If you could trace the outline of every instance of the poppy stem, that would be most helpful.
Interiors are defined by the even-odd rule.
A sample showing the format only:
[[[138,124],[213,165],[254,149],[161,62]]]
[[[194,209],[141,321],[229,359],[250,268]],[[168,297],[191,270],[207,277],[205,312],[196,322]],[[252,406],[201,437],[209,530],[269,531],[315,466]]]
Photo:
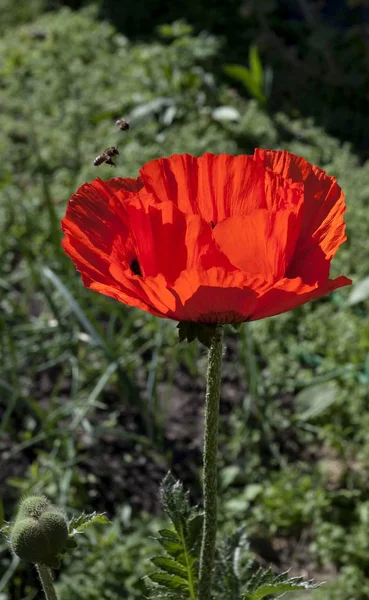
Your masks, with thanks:
[[[223,326],[217,326],[215,330],[209,351],[208,360],[204,438],[203,465],[203,496],[204,520],[200,558],[200,563],[198,593],[198,600],[209,600],[211,596],[211,588],[215,551],[217,524],[217,459],[218,437],[219,408],[221,379],[221,371],[223,347]]]
[[[46,599],[47,600],[58,600],[55,589],[52,577],[50,568],[45,565],[38,563],[36,566],[42,586]]]

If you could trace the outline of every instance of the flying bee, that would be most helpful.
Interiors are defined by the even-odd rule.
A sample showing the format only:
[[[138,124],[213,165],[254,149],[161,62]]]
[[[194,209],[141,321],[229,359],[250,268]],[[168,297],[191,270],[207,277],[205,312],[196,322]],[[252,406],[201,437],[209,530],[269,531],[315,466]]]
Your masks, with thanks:
[[[124,119],[122,118],[116,121],[116,125],[120,130],[125,131],[129,129],[130,127],[129,123]]]
[[[115,161],[114,163],[113,158],[115,155],[119,155],[119,151],[118,148],[114,147],[110,147],[106,149],[105,148],[104,152],[99,155],[95,158],[93,162],[94,166],[98,166],[104,163],[111,165],[116,166]]]

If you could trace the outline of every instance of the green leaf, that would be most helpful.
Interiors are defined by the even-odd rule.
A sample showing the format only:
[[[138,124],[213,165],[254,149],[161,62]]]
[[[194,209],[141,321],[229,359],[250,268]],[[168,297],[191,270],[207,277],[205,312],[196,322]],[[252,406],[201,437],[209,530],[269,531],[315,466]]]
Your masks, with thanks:
[[[217,597],[222,598],[227,598],[227,600],[240,600],[240,594],[241,583],[240,572],[240,563],[243,558],[245,553],[248,549],[248,542],[247,537],[243,528],[239,528],[233,535],[228,537],[220,546],[217,552],[217,566],[215,574],[214,586],[217,592]]]
[[[160,570],[147,576],[155,585],[151,587],[152,598],[174,598],[192,600],[196,600],[196,592],[198,576],[198,565],[199,542],[201,537],[203,516],[190,506],[188,495],[184,490],[181,483],[168,474],[162,482],[160,492],[161,502],[164,510],[174,526],[174,530],[166,528],[159,531],[158,542],[166,554],[152,558],[151,562]]]
[[[155,583],[159,584],[167,589],[176,590],[183,590],[184,592],[188,592],[188,582],[183,580],[183,578],[173,575],[171,575],[165,572],[156,572],[149,575],[149,578]],[[182,597],[187,598],[191,597],[187,594]]]
[[[175,533],[175,540],[172,540],[166,537],[162,537],[158,538],[158,541],[162,547],[169,555],[177,558],[179,556],[183,553],[183,547],[181,543],[177,541],[178,539],[177,535]]]
[[[106,516],[102,513],[97,513],[95,512],[90,514],[82,514],[77,517],[74,517],[69,523],[69,534],[72,535],[83,532],[85,528],[93,524],[108,524],[109,522]]]
[[[189,503],[188,494],[184,492],[182,483],[174,479],[170,473],[168,473],[161,484],[160,491],[160,498],[163,509],[172,522],[177,532],[181,531],[184,525],[190,517],[193,511],[192,510]]]
[[[174,541],[178,539],[176,534],[173,530],[167,529],[161,529],[160,531],[159,529],[159,534],[163,537],[167,538]]]
[[[104,341],[90,321],[78,303],[64,284],[56,274],[48,267],[43,267],[42,272],[43,276],[47,278],[62,296],[69,307],[86,331],[89,334],[95,345],[101,347],[109,356],[109,351]]]
[[[323,383],[310,386],[298,393],[295,399],[297,418],[302,421],[308,421],[319,416],[321,414],[326,410],[336,401],[339,391],[338,385],[333,381]]]
[[[228,64],[223,67],[224,72],[230,77],[242,83],[249,93],[261,104],[266,104],[266,98],[263,91],[264,81],[264,73],[256,47],[251,47],[249,53],[250,69],[242,65],[232,64]]]
[[[204,518],[202,514],[198,514],[193,517],[189,520],[187,524],[188,532],[188,543],[190,548],[196,548],[201,538],[203,523]]]
[[[242,83],[248,90],[252,82],[252,78],[249,70],[245,67],[241,65],[233,64],[228,64],[223,67],[224,72],[229,76],[234,79]]]
[[[280,574],[275,574],[271,569],[265,570],[260,568],[248,581],[246,585],[246,589],[241,596],[243,600],[261,600],[264,598],[279,598],[281,594],[288,592],[292,592],[311,589],[315,589],[321,586],[321,583],[315,583],[311,580],[305,581],[300,577],[288,578],[288,572]]]
[[[304,589],[309,589],[309,587],[305,585],[293,584],[295,583],[285,584],[282,583],[280,584],[271,585],[267,584],[258,588],[254,593],[248,594],[242,598],[249,600],[260,600],[271,596],[277,594],[279,595],[284,592],[294,591]]]
[[[263,68],[257,47],[258,46],[252,45],[249,50],[249,63],[253,81],[258,88],[262,89],[264,77]]]
[[[187,572],[185,568],[173,559],[163,556],[158,556],[151,559],[151,562],[157,567],[171,575],[179,577],[187,581]]]

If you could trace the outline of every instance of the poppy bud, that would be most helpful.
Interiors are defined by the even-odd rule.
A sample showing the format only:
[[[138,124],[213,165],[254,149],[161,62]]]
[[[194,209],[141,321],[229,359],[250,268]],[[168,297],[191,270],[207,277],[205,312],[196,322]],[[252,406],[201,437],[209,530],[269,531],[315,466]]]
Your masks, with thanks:
[[[49,565],[53,565],[57,563],[57,555],[65,549],[68,538],[68,526],[67,521],[63,513],[52,506],[48,500],[44,497],[31,496],[23,500],[20,505],[18,513],[10,534],[10,543],[13,550],[16,555],[25,560],[35,563],[40,563]]]
[[[21,502],[18,509],[17,519],[29,517],[35,518],[39,518],[44,511],[51,507],[51,504],[48,499],[44,496],[31,496],[23,498]]]

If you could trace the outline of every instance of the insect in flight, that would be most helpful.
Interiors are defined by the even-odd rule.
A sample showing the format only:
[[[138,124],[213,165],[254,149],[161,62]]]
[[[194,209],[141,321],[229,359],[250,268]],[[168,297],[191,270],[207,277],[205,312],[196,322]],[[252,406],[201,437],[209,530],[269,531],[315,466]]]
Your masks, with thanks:
[[[129,129],[130,127],[129,123],[125,120],[126,119],[121,118],[116,121],[116,125],[120,130],[125,131]]]
[[[94,166],[98,166],[104,163],[111,165],[116,166],[115,162],[113,161],[113,157],[120,154],[118,148],[114,147],[110,147],[106,149],[102,153],[95,158],[93,162]]]

